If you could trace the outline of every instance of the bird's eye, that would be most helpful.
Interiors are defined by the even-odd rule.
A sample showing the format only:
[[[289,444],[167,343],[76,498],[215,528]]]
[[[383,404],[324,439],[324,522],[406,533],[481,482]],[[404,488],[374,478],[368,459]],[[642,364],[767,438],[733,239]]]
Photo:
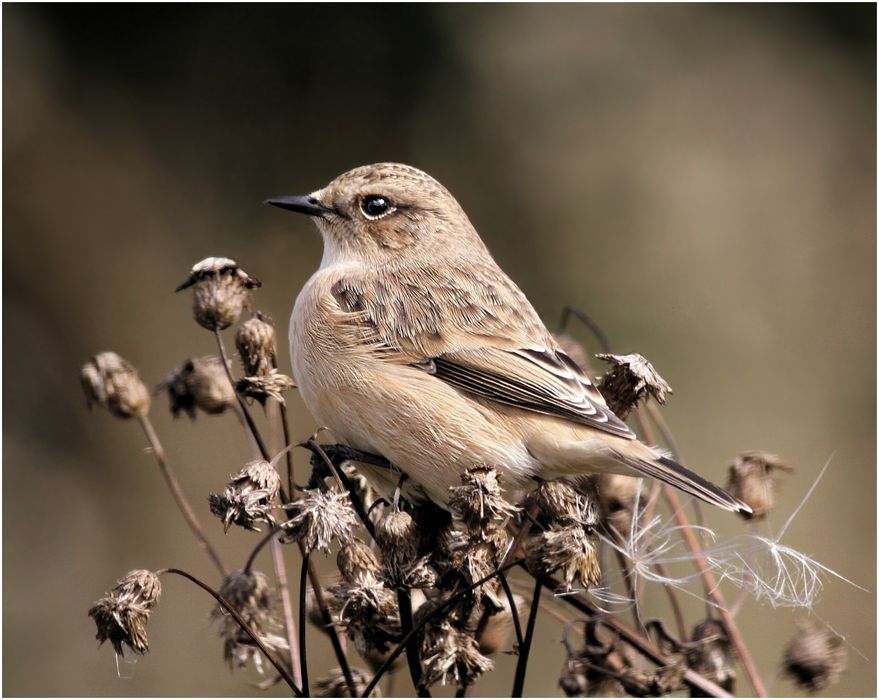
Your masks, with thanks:
[[[393,208],[389,200],[383,196],[377,195],[366,195],[361,202],[361,208],[365,216],[370,219],[377,219],[391,212]]]

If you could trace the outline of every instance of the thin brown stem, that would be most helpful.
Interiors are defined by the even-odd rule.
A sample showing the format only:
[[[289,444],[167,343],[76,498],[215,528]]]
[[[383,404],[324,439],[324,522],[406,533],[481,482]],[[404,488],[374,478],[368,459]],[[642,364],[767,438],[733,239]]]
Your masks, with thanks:
[[[215,590],[194,576],[183,570],[175,568],[168,568],[157,572],[158,576],[166,573],[175,574],[187,579],[200,587],[212,596],[233,618],[236,622],[269,661],[292,690],[297,697],[302,697],[302,693],[282,661],[267,647],[233,606]]]
[[[281,546],[277,539],[272,539],[271,544],[273,563],[280,593],[285,631],[289,648],[291,666],[295,680],[300,687],[305,687],[302,682],[299,658],[299,647],[296,634],[294,634],[293,612],[284,559]]]
[[[541,579],[536,579],[529,614],[525,635],[522,644],[520,648],[511,696],[513,698],[518,698],[522,697],[527,666],[536,623],[537,616],[540,606],[540,598],[542,587]]]
[[[306,628],[306,591],[308,570],[310,562],[310,555],[306,552],[303,557],[301,566],[299,600],[299,633],[300,663],[302,682],[302,689],[304,696],[310,697],[309,689],[307,661]]]
[[[208,539],[199,520],[188,501],[181,488],[174,472],[167,459],[163,448],[148,416],[144,415],[139,417],[140,424],[148,440],[162,475],[165,480],[178,507],[201,547],[210,558],[218,570],[221,576],[225,577],[227,570],[216,551]]]
[[[215,329],[214,334],[221,357],[221,361],[231,385],[244,418],[251,435],[256,443],[264,460],[270,462],[271,458],[253,419],[244,401],[236,389],[236,383],[232,374],[230,366],[230,362],[219,330]]]

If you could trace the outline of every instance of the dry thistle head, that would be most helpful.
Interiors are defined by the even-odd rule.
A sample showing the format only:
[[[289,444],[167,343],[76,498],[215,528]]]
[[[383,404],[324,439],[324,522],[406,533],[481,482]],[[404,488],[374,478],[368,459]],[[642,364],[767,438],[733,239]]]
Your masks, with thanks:
[[[837,682],[841,673],[845,670],[847,663],[847,654],[841,638],[828,630],[813,623],[800,623],[798,631],[788,644],[784,653],[784,672],[791,677],[797,685],[810,691],[816,691]]]
[[[277,353],[275,329],[268,317],[257,311],[253,317],[240,325],[236,331],[235,342],[241,360],[245,375],[250,376],[264,376],[270,373],[276,366],[276,357]]]
[[[260,531],[254,524],[259,521],[273,524],[272,503],[278,494],[281,486],[281,480],[274,467],[264,460],[256,460],[247,463],[232,479],[225,488],[222,494],[210,494],[209,501],[211,512],[223,521],[224,531],[228,532],[229,527],[234,523],[252,531]]]
[[[350,689],[341,668],[334,668],[327,675],[315,681],[315,696],[322,698],[352,697]],[[372,677],[360,668],[350,668],[356,694],[353,697],[362,697]],[[368,697],[381,698],[381,692],[377,685]]]
[[[273,398],[280,404],[286,403],[282,393],[295,386],[294,380],[290,377],[273,368],[268,374],[257,376],[250,376],[239,379],[236,383],[236,389],[242,395],[248,398],[256,400],[263,406],[268,398]]]
[[[375,525],[375,531],[376,541],[380,548],[383,560],[390,579],[395,585],[400,583],[401,574],[410,564],[418,558],[418,551],[420,539],[416,525],[411,515],[404,511],[392,510],[384,515]]]
[[[628,533],[636,507],[638,512],[642,513],[646,500],[646,495],[640,490],[641,479],[610,473],[603,473],[593,477],[602,507],[602,511],[609,523],[620,533]]]
[[[748,451],[737,455],[728,467],[728,478],[726,487],[730,494],[742,500],[752,508],[753,513],[739,512],[746,519],[763,519],[776,505],[777,482],[776,475],[777,471],[792,472],[792,468],[775,455],[759,451]]]
[[[732,693],[736,678],[733,662],[735,657],[735,653],[722,623],[718,620],[711,618],[706,618],[695,626],[692,633],[690,642],[686,647],[686,655],[688,666],[693,670],[699,673],[728,691]],[[700,696],[694,688],[691,692],[692,697]]]
[[[351,532],[357,521],[357,516],[350,504],[348,495],[329,489],[325,492],[318,489],[304,491],[302,497],[290,504],[284,506],[285,511],[295,513],[285,522],[280,525],[285,532],[280,541],[286,543],[301,540],[307,552],[319,550],[329,554],[331,541],[336,538],[343,544],[351,539]]]
[[[193,309],[195,320],[203,327],[212,331],[225,329],[237,320],[247,299],[250,290],[261,286],[260,282],[246,274],[233,259],[219,257],[209,257],[195,264],[185,281],[176,288],[176,292],[193,286]]]
[[[149,570],[133,570],[117,581],[115,587],[103,597],[96,601],[88,613],[94,620],[97,627],[97,638],[101,644],[109,639],[117,655],[123,655],[123,643],[136,653],[143,654],[149,651],[146,627],[152,609],[159,600],[161,593],[161,584],[157,575]]]
[[[569,627],[565,627],[563,637],[567,655],[559,680],[559,685],[568,697],[609,697],[621,695],[624,689],[617,679],[619,675],[629,673],[631,662],[622,651],[616,638],[605,644],[597,636],[598,623],[594,620],[587,620],[584,625],[584,646],[578,650],[573,649],[569,640]]]
[[[337,555],[337,565],[344,581],[354,584],[379,582],[381,578],[381,570],[379,562],[372,550],[363,541],[356,537],[352,537],[349,541],[343,543]]]
[[[199,408],[207,414],[219,414],[236,404],[235,393],[220,359],[214,356],[189,359],[179,366],[157,387],[156,392],[166,390],[169,396],[171,413],[176,417],[181,410],[185,411],[191,419],[195,417],[195,409]]]
[[[535,492],[535,501],[545,517],[550,523],[567,526],[576,524],[587,527],[595,527],[599,521],[599,515],[597,505],[597,499],[582,489],[579,490],[569,482],[563,479],[548,481],[540,481]]]
[[[105,407],[114,415],[121,418],[147,415],[150,405],[150,394],[135,368],[129,363],[114,352],[103,352],[96,355],[81,368],[81,382],[86,395],[88,409],[94,404]]]
[[[273,593],[264,574],[256,571],[234,570],[223,581],[219,593],[244,620],[267,648],[274,650],[287,649],[287,643],[283,638],[269,631],[280,627],[273,617]],[[224,642],[224,658],[233,669],[245,667],[251,659],[258,671],[262,673],[262,655],[249,636],[223,607],[218,604],[211,613],[212,618],[220,621],[220,635]]]
[[[564,590],[585,589],[598,582],[600,575],[598,555],[598,541],[596,536],[575,525],[558,529],[548,529],[530,538],[526,548],[526,564],[530,572],[535,575],[549,575],[557,571],[561,573]]]
[[[423,682],[426,687],[440,682],[444,685],[453,681],[459,688],[469,685],[485,673],[493,669],[493,662],[479,651],[478,645],[473,636],[454,627],[449,620],[442,619],[428,624],[423,633],[421,653],[424,670]]]
[[[602,353],[595,356],[613,365],[598,384],[598,388],[612,411],[623,420],[638,402],[649,395],[654,397],[660,404],[665,404],[667,393],[672,393],[672,389],[645,358],[639,354],[618,355]]]
[[[450,487],[449,508],[470,527],[481,529],[492,521],[501,521],[517,513],[518,509],[503,498],[497,471],[492,467],[481,465],[466,470],[461,476],[462,487]]]

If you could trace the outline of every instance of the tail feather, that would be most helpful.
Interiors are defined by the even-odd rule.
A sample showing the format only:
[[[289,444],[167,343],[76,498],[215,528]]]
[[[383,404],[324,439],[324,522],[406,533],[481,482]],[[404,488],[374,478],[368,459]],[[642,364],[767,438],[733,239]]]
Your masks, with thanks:
[[[655,461],[639,460],[632,465],[646,476],[657,479],[666,483],[708,503],[732,512],[752,513],[752,509],[745,503],[696,473],[679,464],[668,457],[660,456]],[[629,459],[623,460],[631,464],[633,460]]]

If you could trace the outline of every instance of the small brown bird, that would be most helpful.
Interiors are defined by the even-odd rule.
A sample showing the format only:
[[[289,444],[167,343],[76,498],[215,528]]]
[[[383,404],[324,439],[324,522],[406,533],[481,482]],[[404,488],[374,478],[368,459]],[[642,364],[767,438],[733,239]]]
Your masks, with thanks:
[[[558,345],[522,292],[497,265],[458,202],[442,185],[422,171],[406,165],[385,163],[354,168],[310,195],[273,198],[266,203],[313,217],[324,239],[322,264],[298,295],[291,319],[290,334],[293,373],[305,404],[318,422],[330,428],[338,440],[356,449],[383,456],[409,477],[403,485],[409,495],[447,504],[450,486],[459,485],[461,472],[479,463],[497,467],[507,486],[522,486],[533,476],[549,479],[604,472],[657,478],[703,500],[731,511],[748,511],[746,504],[642,442],[609,408],[589,378]],[[386,492],[396,487],[401,475],[361,465]]]

